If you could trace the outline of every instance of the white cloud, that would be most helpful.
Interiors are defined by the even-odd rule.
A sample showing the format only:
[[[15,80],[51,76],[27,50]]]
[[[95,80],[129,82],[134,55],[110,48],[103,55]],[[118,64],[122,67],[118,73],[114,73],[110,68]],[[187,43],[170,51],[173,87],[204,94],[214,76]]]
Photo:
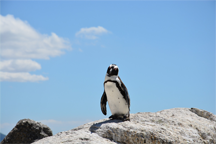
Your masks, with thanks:
[[[8,60],[0,61],[0,71],[5,72],[26,72],[33,71],[41,69],[41,65],[34,61],[30,60],[22,60],[16,59],[18,60]]]
[[[0,127],[1,129],[12,125],[13,124],[7,123],[2,123],[1,125],[0,123]]]
[[[79,52],[83,52],[83,51],[80,47],[79,50],[78,48]]]
[[[12,73],[8,72],[0,72],[0,81],[4,81],[17,82],[32,82],[43,81],[48,80],[48,77],[45,77],[41,75],[33,75],[27,72]]]
[[[1,40],[1,54],[0,54],[2,58],[11,59],[49,59],[49,57],[51,57],[58,56],[64,53],[63,49],[71,49],[70,43],[66,40],[57,36],[55,33],[51,33],[51,36],[46,35],[38,33],[38,32],[31,27],[28,23],[21,20],[17,18],[15,18],[11,15],[3,16],[0,15],[0,20],[1,18],[0,24],[1,30],[0,28]]]
[[[49,120],[42,120],[38,122],[40,122],[47,125],[52,124],[62,124],[62,122],[60,121],[55,120],[51,119]]]
[[[85,119],[74,120],[68,121],[61,121],[51,119],[47,120],[43,120],[37,121],[48,126],[52,129],[53,133],[55,134],[59,132],[69,130],[84,124],[92,121],[93,120]]]
[[[59,121],[51,119],[47,120],[42,120],[38,121],[40,122],[47,125],[73,125],[78,126],[82,124],[90,122],[92,120],[81,120],[77,121],[79,120],[75,121],[76,120],[72,121]]]
[[[0,129],[1,131],[0,132],[6,135],[11,131],[16,124],[17,123],[1,123],[0,125]]]
[[[14,17],[13,15],[9,15],[5,16],[0,15],[0,27],[1,27],[0,31],[1,41],[0,45],[1,49],[0,56],[5,61],[0,61],[0,69],[1,73],[0,77],[0,81],[13,81],[24,82],[28,81],[32,82],[48,80],[48,78],[41,75],[32,75],[28,72],[37,70],[41,69],[41,65],[36,62],[30,59],[47,59],[64,54],[64,50],[68,50],[72,49],[69,41],[65,39],[60,37],[54,33],[51,33],[51,35],[41,34],[33,28],[26,22]]]
[[[78,37],[90,39],[97,39],[99,35],[104,34],[110,32],[104,28],[100,26],[97,27],[83,28],[81,28],[79,32],[76,33],[77,38]]]

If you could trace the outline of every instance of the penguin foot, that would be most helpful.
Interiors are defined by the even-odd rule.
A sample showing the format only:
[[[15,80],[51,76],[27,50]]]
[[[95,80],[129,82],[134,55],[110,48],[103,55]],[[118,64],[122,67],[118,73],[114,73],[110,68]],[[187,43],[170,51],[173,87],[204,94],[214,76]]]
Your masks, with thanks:
[[[112,115],[108,118],[111,119],[117,119],[118,118],[117,115]]]
[[[109,119],[114,120],[114,119],[119,120],[126,121],[130,121],[130,117],[129,117],[126,115],[111,115],[109,118]]]
[[[124,117],[123,121],[130,121],[130,117]]]

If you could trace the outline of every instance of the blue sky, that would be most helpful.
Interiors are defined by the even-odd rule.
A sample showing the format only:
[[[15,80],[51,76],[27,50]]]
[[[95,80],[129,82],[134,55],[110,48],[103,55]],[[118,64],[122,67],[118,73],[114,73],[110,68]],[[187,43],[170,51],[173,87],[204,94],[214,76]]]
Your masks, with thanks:
[[[119,66],[119,75],[128,89],[131,100],[131,113],[144,112],[152,112],[179,107],[195,107],[216,113],[215,100],[215,1],[107,1],[103,2],[99,1],[1,1],[1,20],[0,24],[1,44],[0,78],[1,82],[1,132],[7,134],[20,119],[27,118],[42,122],[50,127],[54,134],[71,129],[87,122],[109,117],[111,114],[108,107],[108,115],[104,116],[100,109],[100,99],[104,90],[103,84],[107,68],[112,62]]]

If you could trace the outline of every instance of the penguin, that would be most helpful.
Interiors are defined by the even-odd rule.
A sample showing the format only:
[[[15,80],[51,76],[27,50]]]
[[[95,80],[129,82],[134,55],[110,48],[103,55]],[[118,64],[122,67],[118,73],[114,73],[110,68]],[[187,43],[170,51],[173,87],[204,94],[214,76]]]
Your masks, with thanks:
[[[102,113],[105,115],[107,114],[106,105],[106,104],[108,100],[109,107],[112,114],[109,118],[110,119],[117,119],[125,121],[130,121],[130,99],[127,88],[126,87],[118,75],[119,69],[117,65],[116,64],[112,64],[108,67],[107,72],[105,77],[104,86],[104,90],[103,94],[101,98],[100,104]]]

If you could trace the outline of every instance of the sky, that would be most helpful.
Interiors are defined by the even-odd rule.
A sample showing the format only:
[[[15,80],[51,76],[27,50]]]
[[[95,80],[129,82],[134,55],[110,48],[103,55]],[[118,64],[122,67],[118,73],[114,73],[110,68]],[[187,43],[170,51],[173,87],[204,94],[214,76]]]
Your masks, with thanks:
[[[103,84],[107,69],[110,64],[117,64],[119,68],[119,76],[127,87],[131,101],[130,113],[145,112],[154,112],[174,108],[188,108],[195,107],[216,114],[215,83],[215,1],[98,1],[17,1],[0,1],[0,32],[1,40],[0,63],[1,119],[0,132],[6,134],[14,127],[19,120],[26,118],[41,122],[51,128],[54,134],[71,129],[88,122],[108,118],[111,114],[109,107],[107,116],[102,114],[100,107],[100,99],[104,91]]]

